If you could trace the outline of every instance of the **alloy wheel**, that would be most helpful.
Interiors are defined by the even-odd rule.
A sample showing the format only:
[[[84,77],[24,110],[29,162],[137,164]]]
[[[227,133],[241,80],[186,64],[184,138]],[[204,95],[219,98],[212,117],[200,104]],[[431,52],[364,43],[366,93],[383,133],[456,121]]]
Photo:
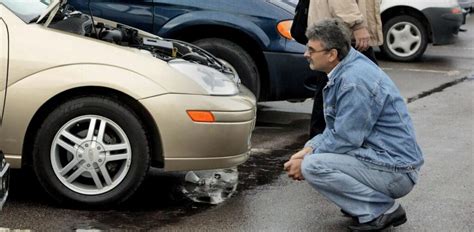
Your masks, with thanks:
[[[51,162],[54,172],[57,177],[66,187],[75,192],[87,195],[97,195],[102,194],[111,190],[123,181],[129,170],[132,159],[131,149],[129,140],[123,129],[111,120],[101,116],[93,115],[87,115],[70,119],[57,133],[53,140],[50,154]]]

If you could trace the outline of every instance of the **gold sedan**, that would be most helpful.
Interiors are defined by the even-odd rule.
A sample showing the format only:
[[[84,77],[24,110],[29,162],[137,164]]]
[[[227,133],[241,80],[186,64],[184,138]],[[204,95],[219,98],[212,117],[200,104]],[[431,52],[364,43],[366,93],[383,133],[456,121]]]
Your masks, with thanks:
[[[100,205],[122,202],[132,195],[141,184],[150,166],[172,171],[224,168],[238,165],[246,161],[250,147],[250,136],[255,124],[256,100],[250,91],[240,84],[237,74],[223,63],[205,51],[187,43],[159,38],[133,28],[71,10],[65,2],[58,0],[29,0],[27,5],[22,1],[0,0],[0,146],[12,168],[32,167],[45,190],[55,199],[61,202]]]

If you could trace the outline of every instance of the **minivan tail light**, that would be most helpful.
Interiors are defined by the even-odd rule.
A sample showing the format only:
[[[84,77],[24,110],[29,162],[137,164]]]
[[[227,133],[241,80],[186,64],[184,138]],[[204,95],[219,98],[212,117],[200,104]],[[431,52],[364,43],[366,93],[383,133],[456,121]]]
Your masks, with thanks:
[[[462,12],[461,8],[457,7],[453,8],[451,10],[452,15],[453,14],[462,14]]]

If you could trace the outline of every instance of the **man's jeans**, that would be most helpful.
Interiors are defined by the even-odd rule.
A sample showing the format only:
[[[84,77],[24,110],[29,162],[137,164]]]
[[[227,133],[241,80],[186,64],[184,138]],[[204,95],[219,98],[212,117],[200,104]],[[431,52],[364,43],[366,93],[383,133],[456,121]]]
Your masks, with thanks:
[[[322,153],[324,154],[313,154],[305,156],[301,167],[303,176],[310,185],[345,211],[359,218],[360,223],[368,222],[378,217],[394,205],[396,199],[406,195],[411,191],[414,185],[412,178],[416,180],[417,172],[410,173],[411,179],[407,173],[399,173],[382,171],[371,168],[365,163],[350,155],[340,154]]]

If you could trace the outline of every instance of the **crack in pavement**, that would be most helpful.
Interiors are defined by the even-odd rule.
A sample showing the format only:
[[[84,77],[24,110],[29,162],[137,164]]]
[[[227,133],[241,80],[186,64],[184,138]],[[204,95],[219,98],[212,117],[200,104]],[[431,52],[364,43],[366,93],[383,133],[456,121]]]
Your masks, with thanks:
[[[467,80],[474,80],[474,73],[472,74],[469,75],[471,76],[466,76],[459,79],[454,80],[443,84],[439,86],[434,88],[427,91],[423,91],[423,92],[413,97],[407,98],[407,104],[411,103],[415,101],[431,95],[435,93],[441,92],[445,89],[452,86],[456,85]]]

